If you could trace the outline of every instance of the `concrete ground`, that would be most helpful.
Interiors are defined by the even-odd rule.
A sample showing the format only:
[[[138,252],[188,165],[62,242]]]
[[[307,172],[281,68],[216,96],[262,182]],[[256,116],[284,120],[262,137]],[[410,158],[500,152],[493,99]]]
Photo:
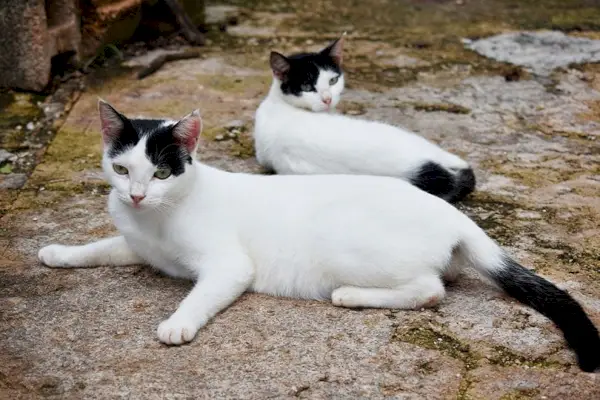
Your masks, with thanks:
[[[96,75],[80,93],[65,100],[59,92],[44,99],[20,93],[1,103],[5,114],[0,121],[3,146],[18,157],[1,167],[0,278],[0,399],[77,398],[185,399],[208,398],[262,399],[267,398],[535,399],[600,399],[600,375],[581,373],[557,330],[542,316],[517,304],[470,274],[449,289],[449,296],[435,309],[419,311],[339,309],[328,303],[300,301],[247,294],[200,331],[195,341],[183,347],[165,347],[156,340],[156,325],[173,311],[192,284],[164,277],[143,266],[63,270],[46,269],[35,259],[38,248],[49,243],[80,244],[115,233],[105,208],[107,189],[99,170],[101,147],[95,101],[99,95],[127,114],[179,117],[199,107],[206,126],[199,155],[204,162],[232,171],[261,172],[252,154],[252,114],[269,87],[268,50],[287,52],[319,48],[342,31],[348,30],[345,58],[348,86],[340,111],[406,126],[471,161],[478,177],[478,191],[459,207],[526,265],[574,294],[600,327],[600,65],[576,64],[539,78],[518,67],[490,60],[465,49],[461,41],[519,29],[560,29],[581,37],[599,38],[598,10],[591,1],[377,1],[361,2],[308,0],[301,2],[240,2],[239,25],[230,27],[228,35],[213,33],[201,59],[173,62],[142,81],[135,80],[133,71],[120,69]],[[45,121],[50,113],[54,125],[26,124],[27,119]]]

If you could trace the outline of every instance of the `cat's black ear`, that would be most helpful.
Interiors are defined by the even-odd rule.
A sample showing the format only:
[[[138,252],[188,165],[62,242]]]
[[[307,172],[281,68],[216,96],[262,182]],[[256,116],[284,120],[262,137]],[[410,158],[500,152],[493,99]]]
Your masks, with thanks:
[[[199,110],[195,110],[183,118],[173,127],[172,132],[173,136],[177,142],[187,150],[189,154],[194,154],[197,148],[201,131],[202,131],[202,122]]]
[[[320,53],[328,55],[333,58],[337,65],[340,66],[342,65],[343,53],[343,44],[346,33],[344,33],[340,38],[335,41],[323,50]]]
[[[270,65],[274,75],[283,82],[286,78],[290,68],[290,64],[288,59],[286,57],[279,53],[272,51],[270,55]]]
[[[98,109],[100,117],[102,137],[105,145],[108,145],[118,138],[124,127],[126,118],[113,108],[110,104],[99,98],[98,105]]]

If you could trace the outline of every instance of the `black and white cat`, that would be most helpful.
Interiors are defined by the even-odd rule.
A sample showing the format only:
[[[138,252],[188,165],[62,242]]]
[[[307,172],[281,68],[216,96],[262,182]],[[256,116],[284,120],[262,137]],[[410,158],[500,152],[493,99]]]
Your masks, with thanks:
[[[262,166],[281,174],[353,174],[387,176],[401,178],[430,193],[451,202],[459,201],[475,189],[475,175],[467,162],[435,145],[419,135],[391,125],[327,112],[333,110],[338,103],[344,87],[344,75],[341,68],[343,36],[320,52],[297,54],[286,57],[276,52],[271,52],[270,63],[274,77],[270,92],[256,112],[254,136],[257,159]]]
[[[447,202],[418,189],[403,180],[386,177],[340,175],[299,176],[268,176],[226,172],[201,164],[195,158],[202,122],[197,111],[178,121],[129,119],[104,102],[99,103],[104,144],[103,169],[112,189],[108,201],[109,211],[121,235],[80,246],[50,245],[39,250],[39,260],[51,267],[80,267],[106,265],[148,264],[172,276],[196,280],[195,286],[173,314],[158,326],[158,340],[168,344],[179,344],[191,341],[199,329],[247,290],[296,298],[330,300],[335,306],[416,309],[435,305],[445,297],[443,279],[455,279],[463,268],[471,266],[511,296],[547,316],[563,331],[566,341],[573,349],[583,370],[592,371],[600,366],[600,339],[596,329],[581,307],[569,294],[515,262],[471,220]]]

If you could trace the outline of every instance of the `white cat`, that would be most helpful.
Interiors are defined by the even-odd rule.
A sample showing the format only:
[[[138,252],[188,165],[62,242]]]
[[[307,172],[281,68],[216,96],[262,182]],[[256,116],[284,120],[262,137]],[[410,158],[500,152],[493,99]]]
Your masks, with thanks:
[[[565,292],[516,263],[471,220],[448,203],[399,179],[350,175],[296,176],[266,176],[224,172],[204,165],[194,159],[202,122],[197,111],[178,121],[127,119],[106,103],[99,103],[105,149],[102,166],[113,189],[109,197],[109,211],[121,235],[82,246],[50,245],[39,250],[39,259],[46,265],[56,267],[78,267],[108,265],[148,264],[172,276],[198,281],[173,315],[158,326],[158,339],[167,344],[179,344],[191,341],[202,326],[248,290],[280,296],[331,301],[335,306],[415,309],[436,305],[445,295],[443,279],[454,279],[464,267],[471,266],[512,296],[552,319],[564,333],[566,340],[576,353],[582,370],[591,371],[600,366],[600,340],[596,329],[577,302]]]
[[[338,103],[344,87],[344,76],[341,69],[343,36],[319,53],[303,53],[287,57],[275,52],[271,53],[270,62],[274,77],[270,92],[256,112],[254,136],[257,159],[262,166],[281,174],[351,174],[387,176],[401,178],[430,193],[452,202],[460,200],[473,191],[475,186],[475,175],[467,162],[414,133],[387,124],[326,112],[333,110]]]

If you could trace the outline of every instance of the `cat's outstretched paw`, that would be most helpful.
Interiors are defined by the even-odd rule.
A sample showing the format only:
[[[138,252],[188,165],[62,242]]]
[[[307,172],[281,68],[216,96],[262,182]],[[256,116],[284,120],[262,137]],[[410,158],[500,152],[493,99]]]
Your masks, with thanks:
[[[171,316],[170,318],[160,323],[157,330],[158,338],[161,342],[170,345],[178,345],[192,341],[199,329],[190,319],[176,316]]]
[[[55,244],[44,247],[38,251],[38,258],[41,262],[47,266],[52,267],[71,267],[68,261],[69,246]]]

